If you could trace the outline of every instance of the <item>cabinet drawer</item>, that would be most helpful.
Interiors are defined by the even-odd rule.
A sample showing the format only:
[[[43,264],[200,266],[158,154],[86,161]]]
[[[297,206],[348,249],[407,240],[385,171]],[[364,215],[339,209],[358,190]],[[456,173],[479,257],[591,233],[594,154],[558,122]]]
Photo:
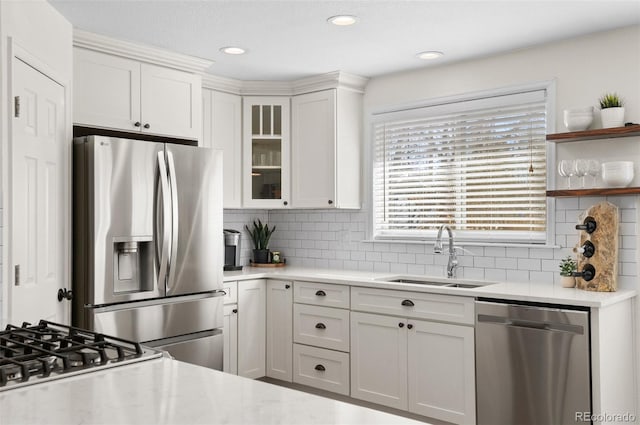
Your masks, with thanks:
[[[345,395],[349,395],[349,355],[345,353],[296,344],[295,343],[293,348],[294,360],[294,365],[293,382]]]
[[[294,302],[308,304],[349,309],[349,285],[344,285],[328,284],[324,283],[304,282],[296,281],[294,284]]]
[[[394,315],[412,318],[419,318],[453,323],[474,324],[474,299],[470,297],[464,297],[406,291],[402,291],[360,287],[351,287],[351,310]]]
[[[349,310],[331,308],[300,304],[294,304],[294,342],[343,351],[349,351],[349,337],[350,333],[349,316]]]
[[[237,281],[230,281],[228,282],[223,282],[222,289],[226,294],[223,298],[225,305],[230,304],[237,304]]]

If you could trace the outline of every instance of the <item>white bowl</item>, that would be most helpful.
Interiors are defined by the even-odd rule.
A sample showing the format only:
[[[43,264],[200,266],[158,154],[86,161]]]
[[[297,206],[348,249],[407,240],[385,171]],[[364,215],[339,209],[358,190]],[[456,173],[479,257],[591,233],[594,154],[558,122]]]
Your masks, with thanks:
[[[612,162],[606,162],[602,164],[602,179],[607,186],[614,187],[624,187],[630,184],[634,177],[634,163],[631,161],[614,161]]]
[[[589,107],[585,108],[577,108],[564,110],[564,123],[569,131],[579,131],[586,130],[591,124],[593,120],[593,107]]]

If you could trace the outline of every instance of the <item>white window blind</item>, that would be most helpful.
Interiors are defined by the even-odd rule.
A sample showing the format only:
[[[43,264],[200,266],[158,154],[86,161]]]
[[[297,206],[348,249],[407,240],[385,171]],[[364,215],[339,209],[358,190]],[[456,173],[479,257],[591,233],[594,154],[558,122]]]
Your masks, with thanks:
[[[528,242],[544,242],[546,238],[547,205],[546,198],[546,97],[544,89],[530,92],[505,95],[380,114],[374,117],[374,146],[373,193],[374,237],[400,239],[432,237],[440,225],[447,224],[456,231],[456,238],[464,240]]]

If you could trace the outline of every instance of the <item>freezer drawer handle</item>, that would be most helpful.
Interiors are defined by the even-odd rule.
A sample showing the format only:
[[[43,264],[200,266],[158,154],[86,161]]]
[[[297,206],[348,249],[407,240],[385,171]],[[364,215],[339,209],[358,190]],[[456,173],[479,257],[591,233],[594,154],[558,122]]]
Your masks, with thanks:
[[[401,304],[403,306],[413,307],[415,304],[410,300],[403,300]]]
[[[316,329],[326,329],[326,325],[322,323],[317,323],[315,326]]]
[[[324,366],[320,364],[316,365],[314,369],[318,371],[324,372],[326,370]]]
[[[326,293],[324,291],[320,290],[319,290],[314,294],[317,296],[326,296]]]

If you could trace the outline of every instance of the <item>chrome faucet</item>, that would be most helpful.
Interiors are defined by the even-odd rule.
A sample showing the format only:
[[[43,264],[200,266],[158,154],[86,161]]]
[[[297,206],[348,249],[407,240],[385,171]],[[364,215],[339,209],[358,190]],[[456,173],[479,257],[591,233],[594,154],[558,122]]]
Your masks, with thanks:
[[[456,270],[458,263],[456,252],[454,244],[454,240],[453,233],[451,229],[448,225],[441,225],[438,231],[436,240],[434,246],[434,253],[439,254],[443,253],[442,236],[443,230],[447,230],[449,239],[449,255],[447,267],[447,278],[455,278]]]

